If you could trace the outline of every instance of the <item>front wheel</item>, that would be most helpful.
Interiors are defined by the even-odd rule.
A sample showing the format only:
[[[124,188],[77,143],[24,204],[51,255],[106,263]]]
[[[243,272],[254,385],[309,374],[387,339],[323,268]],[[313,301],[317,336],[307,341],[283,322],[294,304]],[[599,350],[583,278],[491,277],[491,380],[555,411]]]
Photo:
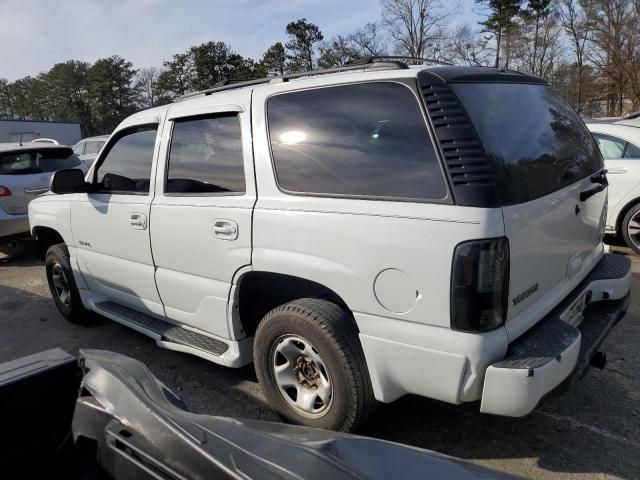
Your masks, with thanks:
[[[93,313],[84,308],[76,285],[71,266],[67,247],[63,244],[57,244],[50,247],[47,251],[45,261],[45,267],[47,279],[51,295],[59,311],[64,317],[73,322],[83,324],[90,323],[93,318]]]
[[[267,314],[258,326],[254,343],[254,361],[258,378],[268,400],[275,412],[286,421],[318,428],[343,431],[352,431],[365,422],[375,408],[375,401],[364,357],[354,320],[345,310],[333,303],[318,299],[300,299],[278,307]]]
[[[625,216],[622,223],[622,234],[626,245],[636,253],[640,253],[640,204],[637,204],[628,211]]]

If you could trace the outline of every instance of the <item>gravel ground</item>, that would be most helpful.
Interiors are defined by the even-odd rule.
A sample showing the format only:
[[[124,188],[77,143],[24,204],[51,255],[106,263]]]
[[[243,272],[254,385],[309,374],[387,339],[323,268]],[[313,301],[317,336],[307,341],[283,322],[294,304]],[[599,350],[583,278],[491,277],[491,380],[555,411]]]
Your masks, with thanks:
[[[530,478],[640,478],[640,329],[640,257],[633,257],[632,305],[629,313],[610,335],[603,346],[608,355],[608,364],[603,371],[594,369],[570,391],[548,403],[527,418],[513,419],[480,414],[478,403],[455,406],[411,396],[380,407],[362,434],[429,449]],[[153,341],[142,335],[105,319],[89,327],[70,324],[60,316],[50,298],[42,265],[35,257],[32,244],[26,242],[19,248],[0,248],[0,363],[53,347],[60,347],[75,355],[80,348],[110,349],[141,360],[164,382],[182,396],[192,410],[200,413],[277,421],[266,403],[251,367],[235,370],[212,364],[195,357],[158,348]]]

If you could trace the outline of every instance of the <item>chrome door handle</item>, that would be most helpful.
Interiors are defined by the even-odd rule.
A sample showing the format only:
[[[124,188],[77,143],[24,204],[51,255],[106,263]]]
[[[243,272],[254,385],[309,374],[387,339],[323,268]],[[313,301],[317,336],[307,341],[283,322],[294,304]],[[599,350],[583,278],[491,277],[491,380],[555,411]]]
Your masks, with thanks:
[[[607,172],[609,174],[621,174],[628,173],[628,168],[624,168],[622,167],[620,168],[616,168],[608,169]]]
[[[212,227],[214,235],[218,238],[226,240],[234,240],[238,238],[238,226],[236,222],[231,220],[221,219],[216,219],[213,223],[213,227]]]
[[[130,217],[130,225],[132,228],[142,230],[146,229],[147,225],[147,216],[141,213],[132,213]]]
[[[45,193],[49,191],[49,187],[43,187],[41,188],[26,188],[22,191],[27,194],[32,194],[37,195]]]

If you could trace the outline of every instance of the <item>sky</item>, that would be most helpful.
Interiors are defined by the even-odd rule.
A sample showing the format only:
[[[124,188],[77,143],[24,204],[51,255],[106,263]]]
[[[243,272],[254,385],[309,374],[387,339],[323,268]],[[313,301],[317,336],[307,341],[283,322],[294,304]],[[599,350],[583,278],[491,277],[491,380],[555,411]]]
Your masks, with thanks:
[[[210,41],[223,41],[243,56],[258,59],[269,46],[278,41],[286,41],[285,27],[287,23],[303,17],[319,26],[326,40],[338,34],[347,34],[381,18],[380,0],[114,0],[0,0],[0,77],[12,81],[28,75],[34,76],[51,68],[54,64],[72,59],[92,62],[97,59],[117,54],[133,63],[135,68],[161,66],[164,59],[185,51],[191,46]],[[461,0],[461,12],[452,22],[476,26],[478,18],[474,11],[474,0]]]

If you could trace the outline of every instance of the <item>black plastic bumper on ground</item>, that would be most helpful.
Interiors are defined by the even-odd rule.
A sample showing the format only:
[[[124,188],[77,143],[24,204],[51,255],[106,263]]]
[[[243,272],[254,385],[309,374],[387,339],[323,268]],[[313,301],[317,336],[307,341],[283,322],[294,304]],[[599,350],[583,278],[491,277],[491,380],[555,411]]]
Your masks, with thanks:
[[[584,319],[577,328],[564,322],[560,316],[585,290],[593,281],[620,279],[626,277],[632,268],[629,257],[618,255],[606,255],[581,284],[559,305],[534,327],[510,344],[506,358],[492,365],[497,368],[526,369],[536,369],[554,360],[561,361],[563,352],[576,341],[577,337],[581,335],[581,344],[576,373],[581,377],[585,375],[589,368],[589,362],[604,340],[613,326],[625,316],[629,305],[629,293],[621,299],[595,302],[587,306],[583,313]]]

